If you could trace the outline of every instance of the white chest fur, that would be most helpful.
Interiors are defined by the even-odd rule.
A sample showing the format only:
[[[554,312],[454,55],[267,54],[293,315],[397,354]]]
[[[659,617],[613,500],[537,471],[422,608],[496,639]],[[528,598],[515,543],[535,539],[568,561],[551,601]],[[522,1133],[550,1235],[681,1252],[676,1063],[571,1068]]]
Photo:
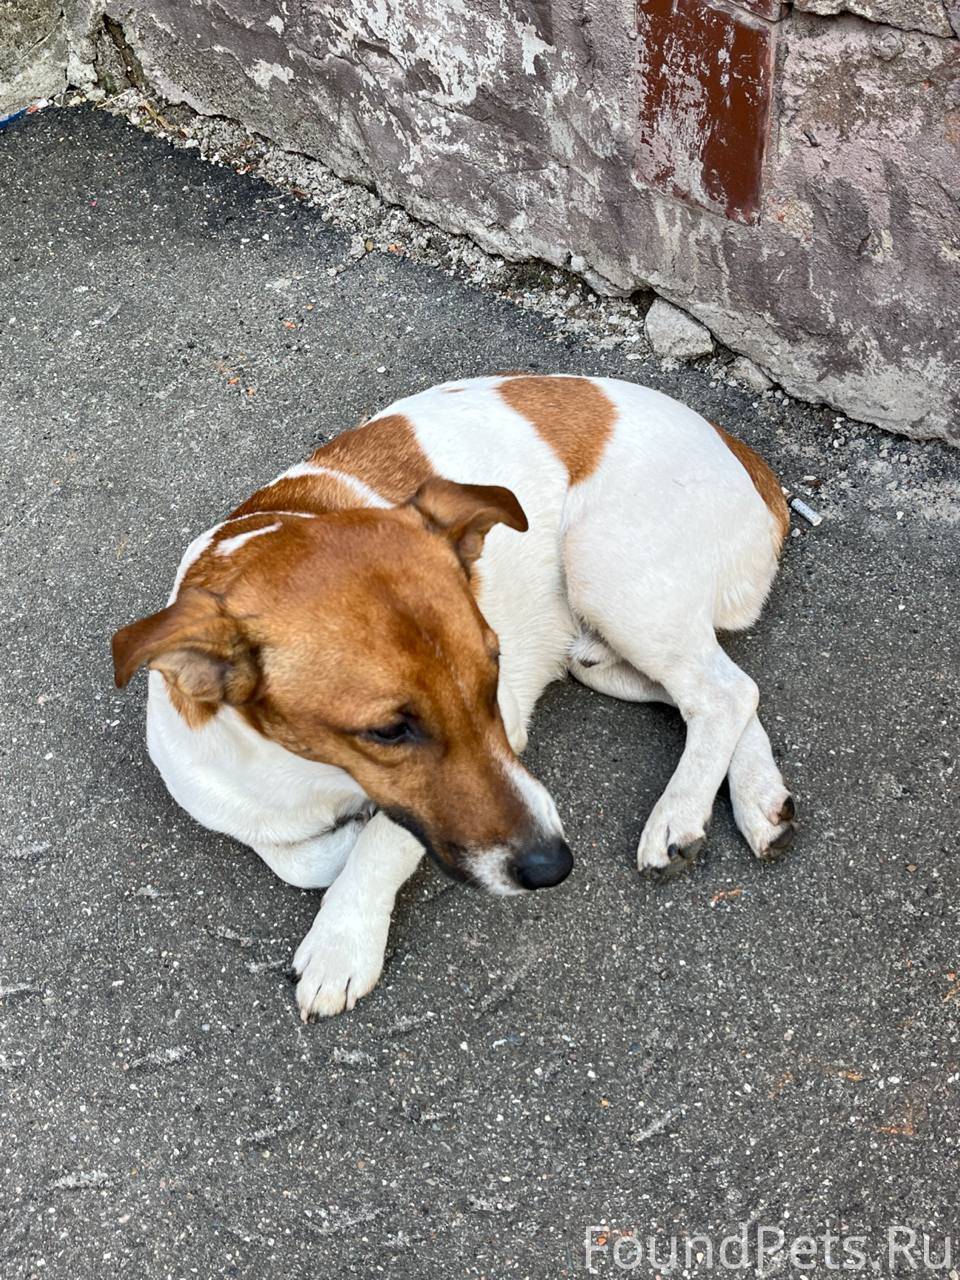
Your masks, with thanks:
[[[209,723],[196,730],[189,728],[172,706],[161,674],[150,672],[147,717],[148,752],[175,800],[201,824],[254,846],[266,841],[281,844],[306,840],[333,826],[341,817],[361,807],[367,798],[351,777],[338,767],[304,760],[258,734],[230,707],[223,707]]]

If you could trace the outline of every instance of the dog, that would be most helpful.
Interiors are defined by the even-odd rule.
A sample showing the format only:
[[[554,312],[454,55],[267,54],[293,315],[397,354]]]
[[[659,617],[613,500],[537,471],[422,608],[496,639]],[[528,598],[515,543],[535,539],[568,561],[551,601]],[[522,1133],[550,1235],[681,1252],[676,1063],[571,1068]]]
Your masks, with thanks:
[[[553,800],[520,762],[531,714],[544,687],[568,672],[589,688],[620,699],[675,705],[687,725],[683,755],[643,829],[636,858],[639,869],[669,876],[692,864],[703,843],[716,793],[726,775],[738,828],[758,859],[779,857],[794,837],[795,809],[757,715],[758,688],[719,646],[716,631],[750,627],[769,593],[790,520],[777,477],[758,454],[686,406],[655,390],[612,379],[514,373],[448,382],[400,401],[324,446],[259,490],[186,549],[166,608],[117,632],[112,641],[116,683],[123,688],[141,666],[149,667],[148,751],[174,799],[200,823],[250,846],[277,875],[295,887],[326,889],[319,912],[293,959],[303,1020],[351,1009],[380,979],[395,894],[427,852],[447,874],[497,894],[517,894],[560,884],[574,865]]]

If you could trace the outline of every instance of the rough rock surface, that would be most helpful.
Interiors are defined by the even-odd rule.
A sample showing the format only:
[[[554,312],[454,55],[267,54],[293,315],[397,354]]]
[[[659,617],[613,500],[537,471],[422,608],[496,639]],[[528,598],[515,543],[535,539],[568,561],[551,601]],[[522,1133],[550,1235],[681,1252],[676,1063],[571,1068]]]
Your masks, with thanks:
[[[656,299],[648,310],[645,320],[645,333],[654,352],[661,357],[682,360],[689,360],[708,355],[714,350],[714,344],[710,331],[679,309],[661,299]]]
[[[950,319],[960,311],[960,43],[929,15],[956,13],[923,1],[856,0],[868,17],[789,12],[778,25],[779,118],[776,122],[759,225],[742,225],[660,193],[634,178],[639,93],[634,6],[547,0],[481,0],[470,7],[439,0],[306,0],[292,8],[278,0],[107,0],[67,0],[71,82],[115,91],[132,82],[160,99],[231,118],[294,152],[320,157],[340,176],[373,187],[389,202],[510,259],[536,258],[573,271],[603,292],[626,295],[650,288],[691,313],[736,352],[761,362],[788,392],[908,434],[960,440],[960,329]],[[881,25],[885,15],[905,29]]]
[[[38,99],[53,97],[66,87],[67,40],[60,0],[0,0],[0,118],[26,107]]]
[[[891,59],[876,41],[889,29],[853,16],[828,19],[798,13],[782,24],[782,109],[760,227],[740,226],[636,185],[631,176],[636,105],[630,33],[620,9],[604,6],[583,24],[563,5],[484,0],[467,12],[429,0],[322,5],[309,0],[292,15],[233,0],[186,5],[184,0],[153,0],[149,11],[113,0],[108,8],[145,80],[164,97],[239,119],[288,148],[319,156],[342,176],[374,186],[385,198],[507,257],[536,256],[579,273],[602,290],[626,293],[649,286],[690,312],[733,349],[763,363],[787,390],[905,432],[959,438],[960,335],[954,325],[931,326],[931,316],[952,316],[960,306],[960,229],[955,211],[960,185],[960,113],[947,105],[960,68],[958,42],[918,32],[895,32],[900,47]]]
[[[771,380],[761,368],[752,361],[745,357],[738,357],[729,366],[727,371],[729,376],[742,385],[753,391],[762,393],[770,389],[773,385]]]
[[[905,30],[911,29],[939,36],[950,37],[952,30],[944,0],[794,0],[797,10],[825,16],[834,15],[846,12],[864,17],[873,22]]]

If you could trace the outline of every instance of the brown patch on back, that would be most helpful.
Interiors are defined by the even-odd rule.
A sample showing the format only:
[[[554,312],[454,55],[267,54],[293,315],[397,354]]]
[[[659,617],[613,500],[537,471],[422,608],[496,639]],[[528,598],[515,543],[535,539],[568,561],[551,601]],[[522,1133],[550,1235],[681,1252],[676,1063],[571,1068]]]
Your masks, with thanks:
[[[421,449],[409,420],[401,414],[391,414],[373,420],[344,433],[317,450],[309,460],[313,463],[347,473],[364,483],[387,501],[400,502],[408,500],[433,472],[428,459]]]
[[[402,502],[409,498],[434,473],[416,438],[412,426],[403,415],[392,414],[371,421],[345,432],[317,450],[309,459],[310,463],[344,473],[362,482],[388,502]],[[318,515],[362,506],[353,487],[333,476],[308,474],[280,478],[254,493],[231,513],[231,519],[261,513],[291,511]],[[231,536],[237,529],[220,534],[217,539]]]
[[[498,391],[509,406],[528,420],[566,467],[571,484],[577,484],[592,474],[598,464],[611,431],[616,414],[616,407],[595,384],[586,379],[532,375],[510,378],[499,385]]]
[[[777,476],[764,459],[751,448],[715,423],[711,423],[723,441],[748,473],[758,493],[768,508],[777,526],[781,545],[789,530],[789,510]]]
[[[260,514],[268,515],[279,512],[303,512],[317,515],[358,505],[357,493],[347,484],[331,476],[321,475],[300,475],[279,479],[255,492],[231,513],[229,519],[233,521]],[[228,524],[217,536],[218,541],[256,526],[242,525],[235,528]]]

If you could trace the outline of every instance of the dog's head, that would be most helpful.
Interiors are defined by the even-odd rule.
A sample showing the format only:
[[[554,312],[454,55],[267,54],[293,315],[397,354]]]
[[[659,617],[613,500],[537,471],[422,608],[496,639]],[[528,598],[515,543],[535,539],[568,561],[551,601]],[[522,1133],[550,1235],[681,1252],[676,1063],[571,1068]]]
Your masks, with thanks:
[[[551,886],[564,879],[573,864],[549,793],[521,766],[508,744],[498,705],[498,641],[476,604],[469,577],[488,530],[498,522],[522,532],[528,524],[516,498],[506,489],[431,480],[404,507],[337,512],[313,518],[259,515],[230,539],[208,548],[188,571],[175,602],[168,608],[117,632],[112,641],[116,679],[121,688],[143,664],[162,673],[179,714],[198,732],[226,705],[263,735],[303,758],[340,766],[394,820],[414,833],[448,873],[499,893]]]

